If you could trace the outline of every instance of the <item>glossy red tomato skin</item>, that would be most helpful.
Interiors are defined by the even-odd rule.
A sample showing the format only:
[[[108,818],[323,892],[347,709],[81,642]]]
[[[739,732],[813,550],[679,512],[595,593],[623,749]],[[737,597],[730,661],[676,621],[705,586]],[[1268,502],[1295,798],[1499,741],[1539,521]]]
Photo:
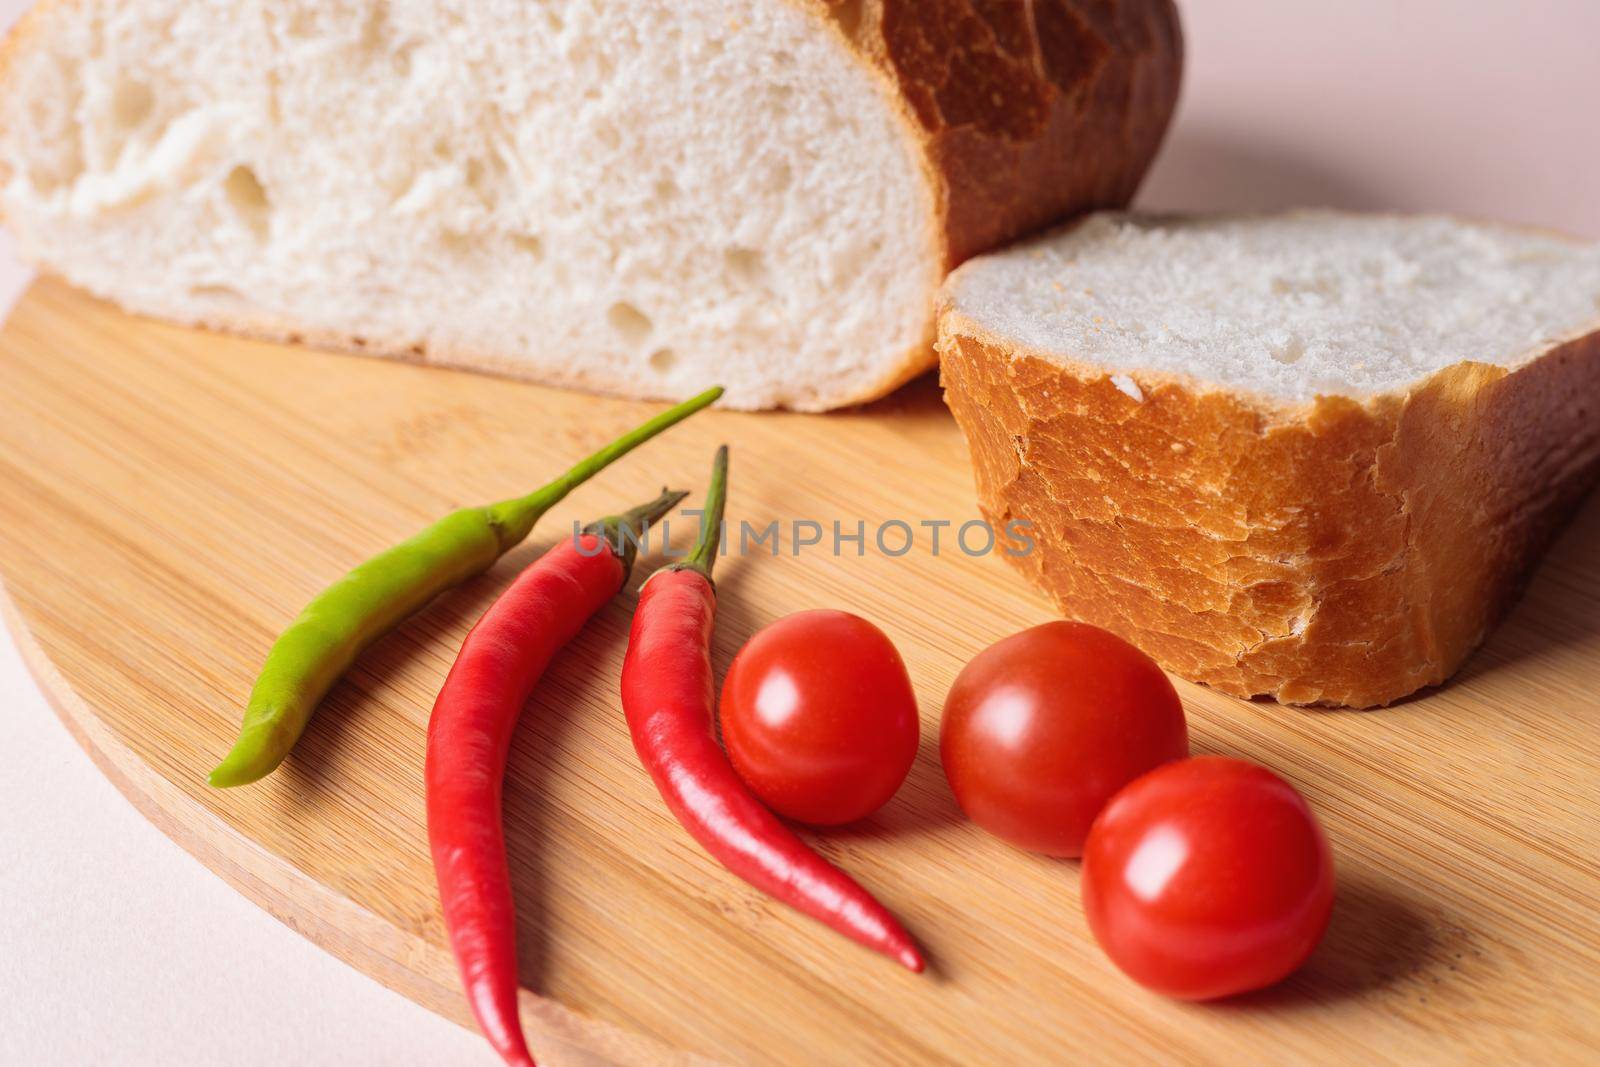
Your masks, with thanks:
[[[906,666],[889,638],[871,622],[840,610],[811,610],[789,615],[756,632],[737,654],[724,681],[720,714],[724,743],[736,771],[765,804],[787,818],[814,825],[839,825],[865,818],[889,800],[903,782],[917,754],[920,728],[915,698]]]
[[[1169,679],[1148,656],[1112,633],[1086,624],[1063,621],[1041,625],[1003,639],[974,657],[953,683],[942,714],[940,750],[946,776],[963,811],[981,827],[1018,847],[1059,857],[1079,857],[1094,818],[1118,789],[1161,763],[1186,757],[1189,748],[1183,707]]]
[[[1333,905],[1335,880],[1332,856],[1320,824],[1300,794],[1288,782],[1254,763],[1223,757],[1201,757],[1163,766],[1131,784],[1112,800],[1092,827],[1083,862],[1082,895],[1089,925],[1108,956],[1131,978],[1160,993],[1185,1000],[1210,1000],[1269,986],[1293,972],[1309,957],[1325,931]]]

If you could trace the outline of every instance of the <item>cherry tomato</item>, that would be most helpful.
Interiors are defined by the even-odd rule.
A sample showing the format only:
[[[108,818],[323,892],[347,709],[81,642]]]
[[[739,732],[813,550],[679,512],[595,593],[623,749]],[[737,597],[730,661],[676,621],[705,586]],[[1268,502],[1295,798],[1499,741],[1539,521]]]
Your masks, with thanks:
[[[1157,765],[1187,756],[1187,730],[1181,703],[1169,679],[1147,655],[1105,630],[1075,622],[1053,622],[1015,634],[982,651],[961,671],[949,693],[942,717],[940,749],[945,772],[959,805],[980,827],[1021,848],[1067,857],[1079,856],[1093,820],[1116,790]]]
[[[889,638],[869,621],[841,611],[815,610],[788,615],[757,632],[736,655],[723,684],[721,719],[724,742],[736,772],[769,807],[793,820],[818,825],[834,825],[862,819],[883,805],[903,783],[918,749],[919,723],[915,699],[906,668]]]
[[[1335,891],[1330,849],[1317,820],[1299,793],[1280,777],[1253,763],[1221,757],[1201,757],[1163,766],[1138,779],[1113,798],[1092,827],[1083,861],[1082,897],[1091,929],[1108,956],[1133,979],[1161,993],[1186,1000],[1213,999],[1271,985],[1300,966],[1319,942],[1328,923]]]

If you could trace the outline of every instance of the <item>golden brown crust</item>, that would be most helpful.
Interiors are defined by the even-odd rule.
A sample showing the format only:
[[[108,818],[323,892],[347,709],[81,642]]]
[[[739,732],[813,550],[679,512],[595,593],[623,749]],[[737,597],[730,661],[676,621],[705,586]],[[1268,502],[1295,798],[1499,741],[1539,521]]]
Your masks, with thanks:
[[[1290,704],[1385,705],[1451,675],[1514,602],[1530,569],[1600,471],[1600,333],[1573,339],[1511,369],[1468,362],[1448,367],[1405,391],[1359,400],[1326,396],[1304,406],[1281,405],[1180,379],[1132,374],[1145,396],[1141,403],[1119,389],[1102,369],[1010,344],[947,307],[939,318],[942,377],[948,403],[970,442],[981,509],[992,522],[1031,520],[1038,548],[1015,563],[1070,616],[1107,627],[1142,646],[1172,672],[1240,696],[1270,695]]]
[[[853,51],[875,71],[919,151],[935,217],[932,222],[946,269],[1048,224],[1099,209],[1126,206],[1147,173],[1176,108],[1182,72],[1183,47],[1180,18],[1172,0],[790,0],[826,18]],[[932,320],[926,342],[915,347],[882,381],[842,401],[857,404],[878,398],[936,364]]]
[[[807,7],[824,12],[860,55],[889,80],[924,155],[942,219],[947,268],[1058,219],[1129,202],[1148,169],[1175,109],[1182,69],[1182,40],[1178,13],[1171,0],[801,0]]]

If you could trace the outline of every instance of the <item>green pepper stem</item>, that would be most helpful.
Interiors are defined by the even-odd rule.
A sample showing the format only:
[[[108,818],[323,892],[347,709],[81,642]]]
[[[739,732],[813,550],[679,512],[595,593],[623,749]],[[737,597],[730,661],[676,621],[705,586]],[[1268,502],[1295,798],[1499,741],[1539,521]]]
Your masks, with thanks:
[[[643,533],[658,520],[687,498],[689,492],[664,489],[656,499],[618,514],[605,517],[583,528],[583,533],[598,535],[622,562],[625,583],[631,571]]]
[[[605,467],[631,450],[719,399],[725,390],[720,386],[715,386],[661,413],[582,460],[551,482],[527,495],[490,505],[488,509],[503,551],[521,542],[529,533],[542,515],[577,487]]]
[[[719,549],[725,504],[729,454],[729,447],[725,444],[720,446],[715,456],[703,514],[701,535],[693,551],[684,559],[664,569],[691,570],[701,573],[709,582]]]

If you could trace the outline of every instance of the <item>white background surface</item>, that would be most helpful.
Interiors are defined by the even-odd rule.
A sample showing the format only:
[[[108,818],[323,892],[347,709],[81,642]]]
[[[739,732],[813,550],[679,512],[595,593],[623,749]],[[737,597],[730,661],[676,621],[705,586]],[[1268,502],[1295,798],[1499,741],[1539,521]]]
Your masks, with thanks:
[[[1590,0],[1342,0],[1190,0],[1184,5],[1191,55],[1179,122],[1142,200],[1148,207],[1226,210],[1317,203],[1356,208],[1437,209],[1542,224],[1600,237],[1600,122],[1593,111],[1600,96],[1600,4]],[[53,717],[6,637],[0,634],[0,707],[7,719],[0,749],[0,1064],[353,1064],[486,1064],[494,1062],[477,1037],[418,1008],[323,953],[244,900],[143,820],[98,773]],[[26,278],[0,233],[0,305]],[[0,24],[26,7],[24,0],[0,0]]]

